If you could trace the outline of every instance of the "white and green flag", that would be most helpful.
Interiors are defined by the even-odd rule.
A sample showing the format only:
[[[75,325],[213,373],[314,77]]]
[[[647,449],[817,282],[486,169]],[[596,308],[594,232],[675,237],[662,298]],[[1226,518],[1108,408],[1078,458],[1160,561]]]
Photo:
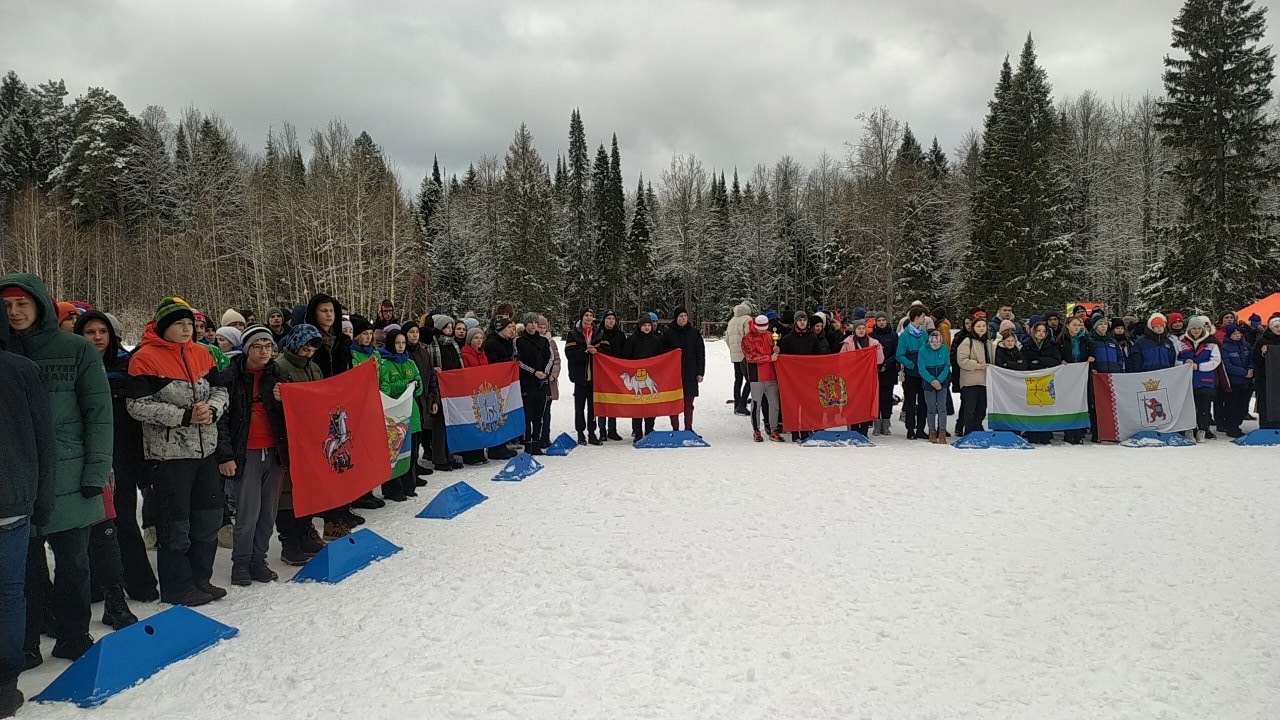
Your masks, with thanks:
[[[1048,432],[1088,428],[1090,423],[1088,414],[1087,389],[1089,367],[1088,363],[1072,363],[1049,369],[1029,371],[1017,371],[987,366],[988,420],[990,429],[1020,432]]]
[[[389,478],[398,477],[409,471],[414,459],[410,458],[411,450],[411,434],[410,427],[416,382],[409,385],[399,398],[394,398],[380,392],[386,426],[391,470]]]

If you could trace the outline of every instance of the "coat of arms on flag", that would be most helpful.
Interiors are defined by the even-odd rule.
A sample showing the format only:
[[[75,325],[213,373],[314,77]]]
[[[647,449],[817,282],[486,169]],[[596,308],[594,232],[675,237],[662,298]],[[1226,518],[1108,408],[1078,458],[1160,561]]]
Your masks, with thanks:
[[[847,388],[844,380],[841,376],[829,373],[820,379],[817,386],[819,403],[824,408],[830,408],[844,405],[848,403],[848,397]]]
[[[1056,400],[1054,382],[1054,375],[1026,377],[1026,400],[1028,406],[1049,406],[1054,405]]]
[[[524,430],[525,418],[519,384],[519,368],[515,362],[504,362],[482,366],[437,372],[447,441],[450,451],[457,452],[494,447],[519,436]]]
[[[1161,389],[1161,380],[1155,379],[1142,380],[1143,390],[1137,393],[1137,400],[1140,407],[1139,414],[1142,426],[1148,428],[1158,428],[1168,421],[1168,415],[1165,409],[1170,404],[1167,389]]]
[[[659,388],[646,368],[641,367],[635,370],[634,374],[625,372],[619,374],[619,378],[627,389],[633,392],[636,399],[641,400],[656,401],[659,397]]]
[[[636,418],[658,417],[681,413],[684,406],[684,394],[681,373],[681,350],[673,350],[658,356],[636,360],[619,359],[599,354],[593,356],[593,398],[595,414],[600,417]]]
[[[497,387],[488,382],[483,382],[471,393],[472,409],[477,429],[483,432],[493,432],[502,427],[506,421],[504,414],[504,399]]]

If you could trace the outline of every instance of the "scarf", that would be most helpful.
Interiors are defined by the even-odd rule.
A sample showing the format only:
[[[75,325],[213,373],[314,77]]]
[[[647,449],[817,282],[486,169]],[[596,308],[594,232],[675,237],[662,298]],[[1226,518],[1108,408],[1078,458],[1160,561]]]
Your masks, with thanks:
[[[379,352],[382,358],[400,364],[409,361],[409,357],[407,349],[405,353],[396,353],[384,346]],[[360,352],[364,352],[362,348]]]

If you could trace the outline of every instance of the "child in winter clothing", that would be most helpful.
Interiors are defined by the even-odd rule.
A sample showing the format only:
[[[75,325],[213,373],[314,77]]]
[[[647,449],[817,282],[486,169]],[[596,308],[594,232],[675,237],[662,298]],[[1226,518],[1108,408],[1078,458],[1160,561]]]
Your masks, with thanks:
[[[1022,347],[1022,356],[1026,370],[1045,370],[1057,367],[1062,364],[1060,351],[1057,345],[1051,340],[1049,330],[1046,323],[1041,322],[1032,325],[1029,342]],[[1030,431],[1024,433],[1023,437],[1030,443],[1047,445],[1051,443],[1052,433],[1043,431]]]
[[[752,402],[750,411],[754,442],[762,442],[763,438],[760,426],[760,403],[767,400],[767,416],[764,430],[774,442],[782,442],[779,414],[779,396],[774,364],[778,356],[778,350],[773,341],[769,328],[769,321],[766,316],[760,315],[754,318],[749,329],[742,339],[740,345],[745,364]]]
[[[654,332],[655,322],[650,314],[641,314],[638,320],[638,331],[626,339],[622,356],[627,359],[645,359],[660,355],[665,351],[661,338]],[[655,423],[655,418],[633,418],[632,427],[633,444],[640,441],[645,435],[654,431]]]
[[[352,368],[372,359],[375,363],[378,362],[378,351],[374,344],[375,332],[371,323],[361,315],[351,315],[352,331],[352,344],[351,348],[352,360]]]
[[[537,322],[540,334],[547,339],[552,356],[551,370],[548,374],[548,401],[544,412],[542,436],[540,440],[543,447],[550,444],[551,411],[553,403],[559,400],[559,378],[562,366],[562,360],[558,344],[554,339],[548,318],[544,315],[539,315]],[[465,343],[465,334],[460,343]]]
[[[851,334],[838,345],[838,352],[852,352],[858,350],[874,348],[876,352],[876,363],[878,370],[883,368],[885,361],[884,349],[876,338],[870,337],[868,324],[864,322],[858,322],[853,326]],[[850,430],[858,432],[866,436],[870,436],[872,422],[867,422],[849,426]]]
[[[995,366],[1005,369],[1021,371],[1026,369],[1026,364],[1014,329],[1010,328],[1002,331],[995,353]]]
[[[1187,323],[1186,334],[1182,337],[1178,360],[1193,367],[1193,396],[1196,408],[1197,429],[1191,432],[1193,439],[1200,442],[1202,434],[1204,439],[1214,439],[1215,435],[1210,431],[1212,402],[1216,391],[1216,370],[1221,363],[1221,356],[1219,348],[1213,338],[1212,324],[1206,316],[1198,315],[1192,317]]]
[[[925,323],[929,318],[924,307],[919,305],[911,308],[908,314],[907,323],[897,339],[896,359],[903,369],[904,412],[908,439],[924,439],[924,432],[926,408],[924,398],[924,388],[918,367],[917,359],[920,350],[927,342]]]
[[[1254,373],[1252,361],[1252,349],[1237,324],[1232,323],[1225,326],[1220,351],[1230,387],[1218,388],[1222,411],[1217,417],[1219,430],[1232,438],[1242,437],[1243,433],[1240,427],[1248,408],[1248,404],[1252,389],[1252,382]]]
[[[960,369],[963,420],[966,433],[983,430],[987,404],[986,385],[986,376],[987,366],[993,362],[995,352],[992,342],[987,339],[987,320],[976,317],[973,324],[973,332],[958,345],[956,351],[957,363]]]
[[[549,380],[553,359],[549,341],[539,333],[537,314],[527,313],[523,319],[524,330],[516,339],[516,352],[520,370],[520,382],[526,417],[526,452],[531,455],[543,455],[542,435],[545,406],[548,401]]]
[[[276,528],[281,546],[280,560],[289,566],[303,566],[325,546],[315,529],[313,520],[310,516],[297,517],[294,513],[292,482],[286,463],[286,469],[281,478],[280,491],[276,519]],[[276,365],[287,378],[287,382],[310,382],[323,379],[323,370],[312,360],[323,344],[322,334],[315,326],[305,323],[300,323],[293,326],[282,342]],[[276,445],[282,457],[288,459],[287,434],[283,442]]]
[[[929,332],[927,343],[919,352],[917,358],[917,365],[923,385],[923,390],[926,407],[926,419],[929,433],[928,438],[931,443],[947,444],[947,396],[949,395],[950,357],[949,349],[944,345],[941,331],[934,329]]]
[[[898,337],[889,324],[887,315],[883,311],[874,314],[874,328],[870,331],[873,338],[881,345],[885,359],[878,371],[879,417],[875,422],[874,435],[891,435],[890,425],[894,400],[894,388],[897,383],[898,371],[898,364],[896,360],[897,341]]]
[[[1060,355],[1064,363],[1073,363],[1094,362],[1084,322],[1080,317],[1071,317],[1066,324],[1066,329],[1059,343]],[[1083,444],[1083,429],[1064,430],[1064,441],[1073,445]],[[1095,441],[1097,428],[1096,414],[1090,390],[1088,397],[1088,405],[1093,435]],[[1109,324],[1104,315],[1097,314],[1093,325],[1095,332],[1105,332]]]
[[[416,363],[408,355],[408,339],[404,332],[397,327],[392,330],[390,325],[384,336],[384,345],[380,352],[380,361],[378,365],[379,386],[382,393],[393,398],[401,397],[410,384],[414,384],[412,410],[409,429],[411,450],[409,468],[402,474],[387,481],[382,487],[384,499],[396,502],[403,502],[409,497],[417,497],[415,468],[420,446],[420,435],[422,427],[420,404],[417,399],[427,393]]]

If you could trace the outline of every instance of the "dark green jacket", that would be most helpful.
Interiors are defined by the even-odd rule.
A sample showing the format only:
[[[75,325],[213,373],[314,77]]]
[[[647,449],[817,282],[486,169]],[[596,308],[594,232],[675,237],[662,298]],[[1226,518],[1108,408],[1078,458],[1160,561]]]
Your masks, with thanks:
[[[40,378],[39,368],[29,360],[8,351],[9,331],[7,313],[0,312],[0,431],[0,514],[0,518],[32,515],[32,525],[47,524],[52,506],[56,463],[54,456],[55,439],[48,398]]]
[[[31,294],[39,306],[39,317],[34,325],[23,332],[10,331],[10,350],[31,360],[40,368],[41,378],[49,397],[56,439],[56,474],[52,512],[48,524],[36,527],[39,533],[46,534],[93,525],[104,518],[103,499],[100,494],[86,497],[81,488],[104,488],[111,466],[114,436],[111,394],[100,354],[88,339],[58,329],[54,304],[43,282],[31,273],[16,273],[0,277],[0,289],[18,287]]]

